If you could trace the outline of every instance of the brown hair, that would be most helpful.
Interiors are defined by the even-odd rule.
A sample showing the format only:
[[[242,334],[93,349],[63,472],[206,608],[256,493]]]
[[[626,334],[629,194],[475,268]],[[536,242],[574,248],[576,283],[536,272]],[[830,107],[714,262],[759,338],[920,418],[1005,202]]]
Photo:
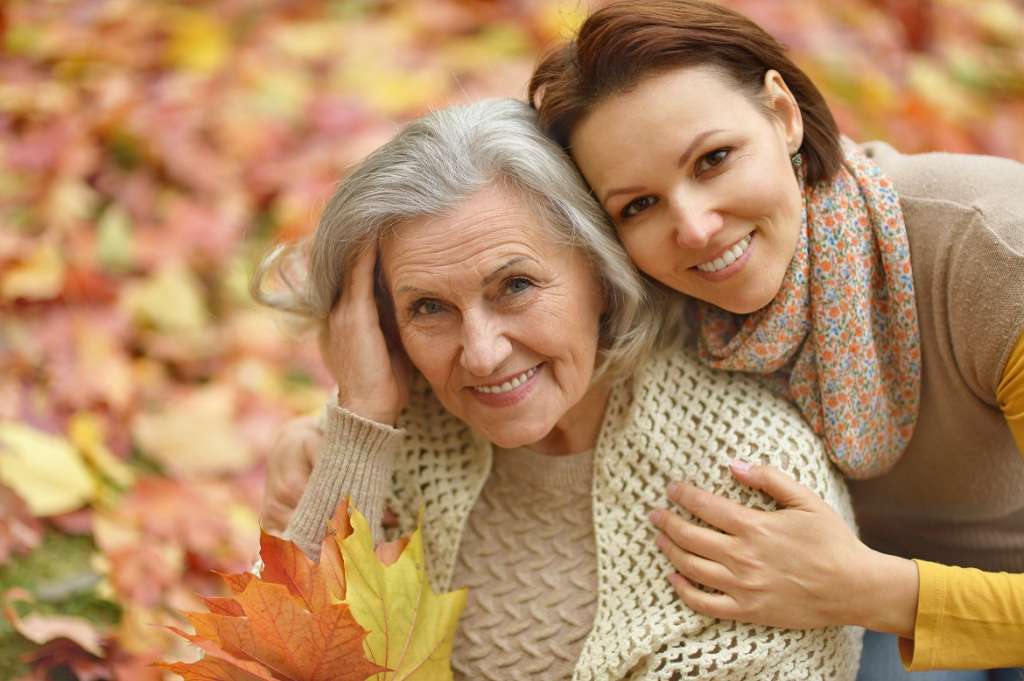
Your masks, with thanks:
[[[753,96],[761,92],[767,70],[778,70],[800,107],[805,132],[800,150],[809,185],[831,179],[839,168],[842,158],[838,128],[822,94],[801,69],[786,56],[784,47],[750,19],[726,7],[702,0],[622,0],[595,12],[582,25],[575,40],[551,51],[534,72],[529,85],[529,100],[538,111],[541,126],[568,151],[569,139],[576,126],[605,98],[630,91],[645,78],[678,68],[705,65],[717,67]]]

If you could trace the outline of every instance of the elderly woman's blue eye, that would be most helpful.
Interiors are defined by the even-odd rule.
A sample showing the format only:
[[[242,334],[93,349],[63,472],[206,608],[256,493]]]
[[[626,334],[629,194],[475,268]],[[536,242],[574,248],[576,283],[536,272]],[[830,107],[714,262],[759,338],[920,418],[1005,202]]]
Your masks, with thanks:
[[[506,283],[506,290],[511,293],[520,293],[532,287],[533,285],[532,281],[524,277],[515,277],[510,279]]]
[[[657,199],[652,196],[643,196],[630,202],[621,210],[621,218],[629,218],[634,216],[657,203]]]
[[[412,309],[413,314],[418,315],[422,314],[429,315],[438,313],[443,309],[439,301],[426,299],[428,300],[420,300],[413,304]]]

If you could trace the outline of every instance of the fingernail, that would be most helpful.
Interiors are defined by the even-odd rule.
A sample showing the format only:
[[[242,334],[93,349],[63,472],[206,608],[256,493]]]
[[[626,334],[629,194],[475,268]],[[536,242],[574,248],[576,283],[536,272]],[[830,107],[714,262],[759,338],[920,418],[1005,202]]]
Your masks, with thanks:
[[[662,519],[662,513],[663,513],[661,509],[655,509],[649,514],[649,518],[651,522],[657,525]]]
[[[667,491],[669,496],[672,497],[676,496],[681,490],[681,485],[677,481],[673,481],[668,484]]]
[[[733,459],[730,465],[733,471],[740,473],[749,473],[752,467],[751,463],[738,459]]]

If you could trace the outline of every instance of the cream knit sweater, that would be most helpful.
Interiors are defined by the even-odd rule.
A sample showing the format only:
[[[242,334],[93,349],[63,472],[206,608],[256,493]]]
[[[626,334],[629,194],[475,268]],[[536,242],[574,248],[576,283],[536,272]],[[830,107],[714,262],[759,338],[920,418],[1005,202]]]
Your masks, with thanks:
[[[613,389],[593,456],[591,497],[597,569],[596,613],[575,665],[572,679],[728,679],[732,680],[855,679],[860,650],[860,630],[852,628],[794,631],[716,620],[696,614],[681,603],[666,581],[672,566],[656,547],[647,515],[655,507],[666,506],[665,485],[670,479],[683,479],[754,508],[773,509],[770,499],[735,482],[727,468],[732,457],[774,464],[819,494],[852,524],[849,498],[838,472],[828,464],[822,446],[794,408],[747,377],[708,369],[682,349],[654,358],[630,380]],[[377,528],[385,503],[397,513],[403,534],[411,530],[420,507],[425,507],[424,537],[429,573],[436,590],[461,587],[453,581],[459,559],[502,561],[505,556],[483,552],[466,526],[492,471],[493,447],[442,408],[425,387],[417,386],[396,430],[370,422],[332,406],[328,408],[325,448],[287,533],[314,556],[328,519],[343,494],[350,495]],[[467,613],[460,627],[475,619]],[[547,572],[537,578],[553,579]]]

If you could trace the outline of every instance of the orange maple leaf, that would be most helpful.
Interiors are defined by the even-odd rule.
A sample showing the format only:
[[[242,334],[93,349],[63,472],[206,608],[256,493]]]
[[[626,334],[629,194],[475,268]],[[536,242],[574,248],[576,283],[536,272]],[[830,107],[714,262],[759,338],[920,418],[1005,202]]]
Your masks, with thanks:
[[[188,681],[361,681],[386,669],[367,660],[362,647],[368,632],[352,617],[349,607],[331,593],[327,583],[337,583],[337,578],[325,579],[325,570],[307,558],[296,545],[261,532],[261,554],[263,569],[260,577],[247,573],[221,575],[232,596],[203,598],[210,611],[185,613],[197,632],[192,636],[175,628],[170,629],[202,649],[206,655],[197,662],[158,665],[183,676]]]

